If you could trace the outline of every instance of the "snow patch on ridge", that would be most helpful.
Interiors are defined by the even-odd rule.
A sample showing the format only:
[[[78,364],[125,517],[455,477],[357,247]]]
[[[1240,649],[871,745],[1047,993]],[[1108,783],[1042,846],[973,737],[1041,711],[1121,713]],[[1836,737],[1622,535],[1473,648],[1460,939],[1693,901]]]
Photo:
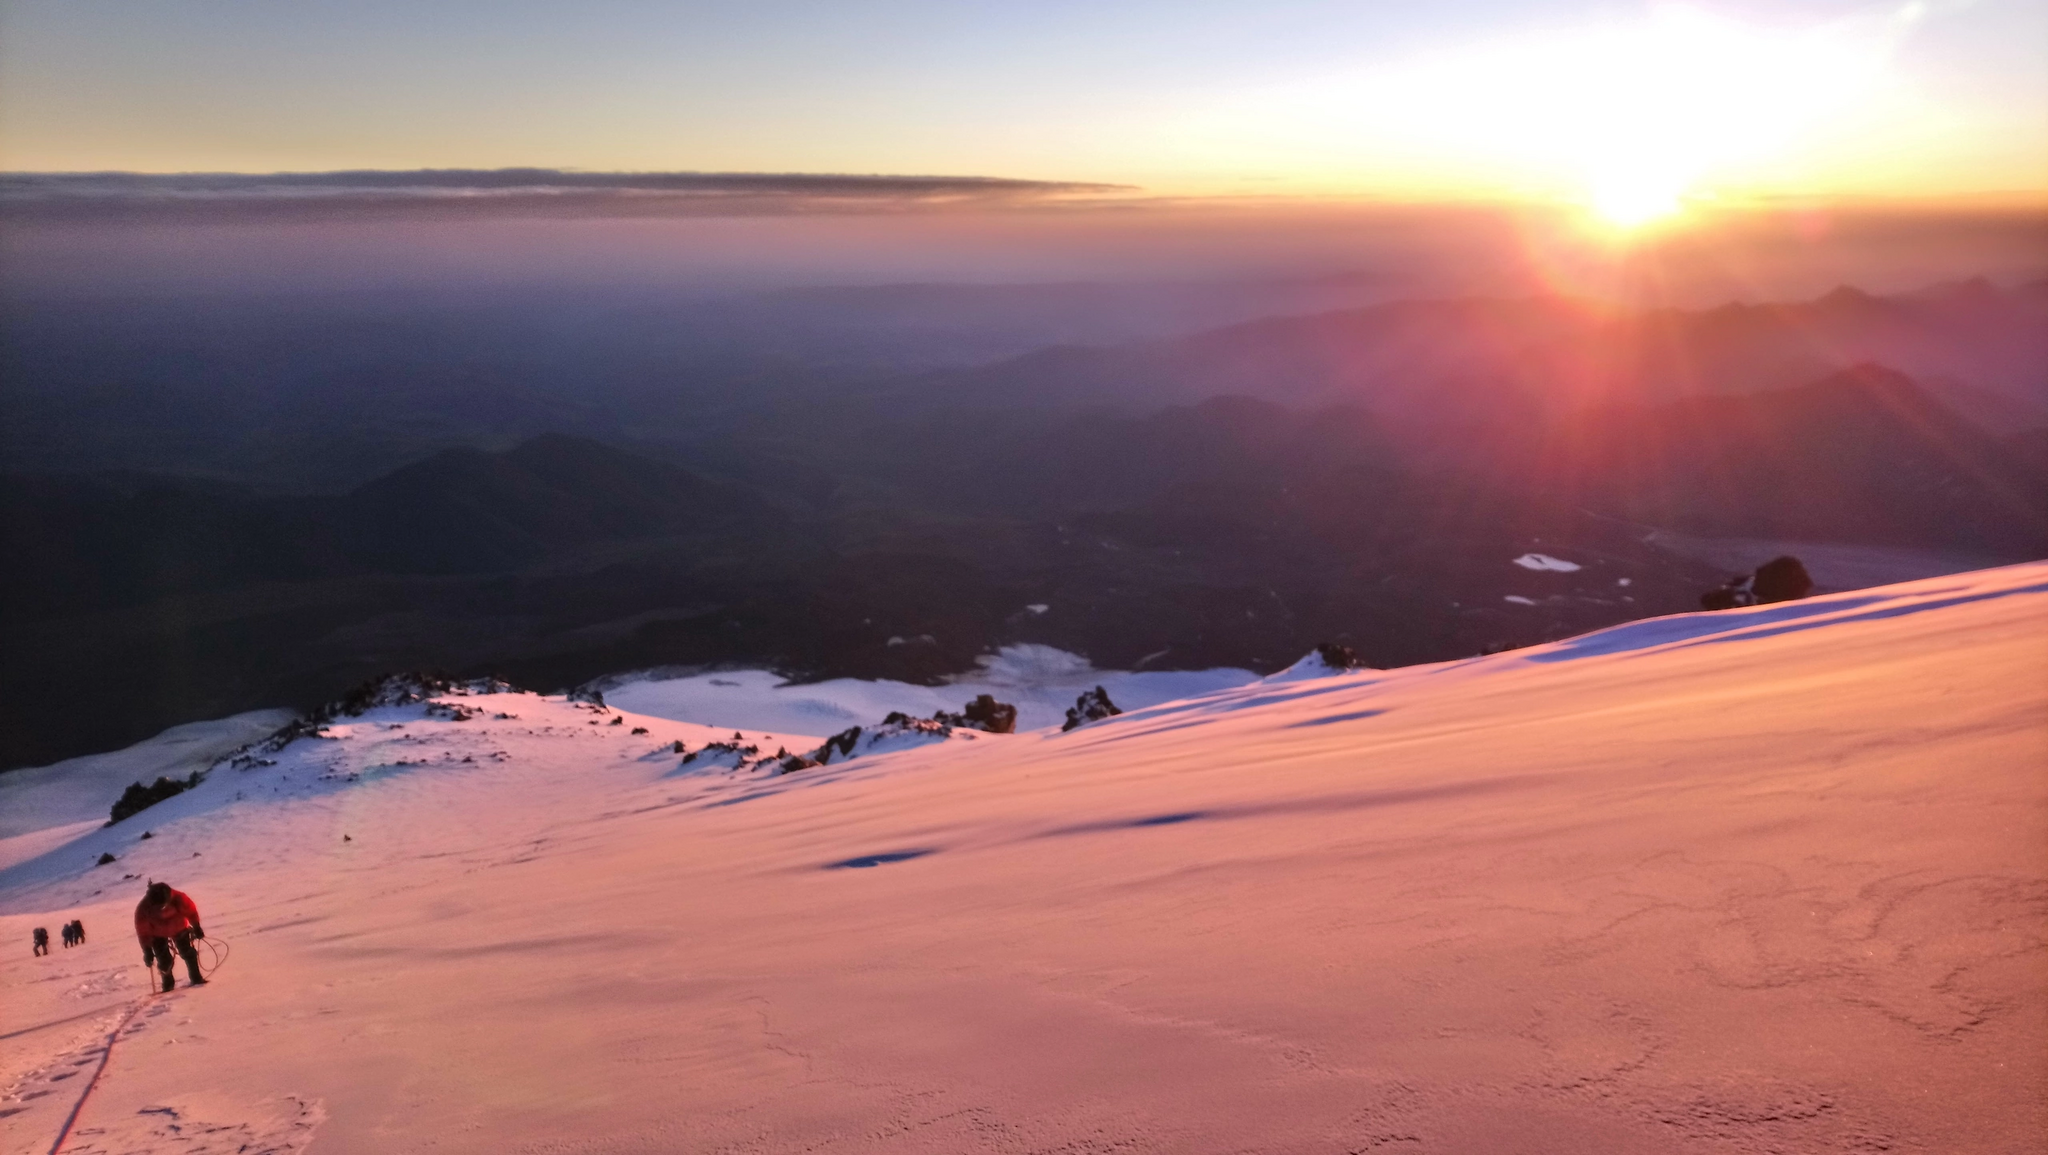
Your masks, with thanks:
[[[1048,645],[1012,645],[978,659],[978,668],[936,687],[881,680],[838,679],[814,683],[790,683],[765,670],[724,671],[678,677],[628,675],[605,681],[603,693],[611,705],[640,714],[708,725],[829,733],[854,725],[870,725],[892,713],[928,718],[941,711],[959,711],[965,702],[984,692],[1017,707],[1019,732],[1059,726],[1078,695],[1100,684],[1126,710],[1200,695],[1257,681],[1257,673],[1237,668],[1172,671],[1107,671],[1095,669],[1087,658]]]
[[[1301,659],[1284,669],[1261,680],[1261,683],[1282,683],[1363,673],[1382,673],[1365,666],[1343,667],[1332,666],[1319,651],[1312,651]]]

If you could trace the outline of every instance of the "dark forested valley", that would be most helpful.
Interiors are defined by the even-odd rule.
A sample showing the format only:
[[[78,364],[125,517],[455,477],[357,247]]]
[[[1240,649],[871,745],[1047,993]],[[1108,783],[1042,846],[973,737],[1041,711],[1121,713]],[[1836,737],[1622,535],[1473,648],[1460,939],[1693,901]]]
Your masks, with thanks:
[[[10,311],[4,346],[4,453],[0,763],[14,767],[125,744],[177,722],[269,705],[311,705],[391,668],[432,667],[554,689],[627,668],[745,664],[790,674],[937,680],[1001,645],[1035,641],[1083,654],[1104,668],[1280,667],[1321,641],[1343,642],[1378,666],[1456,658],[1686,609],[1728,574],[1669,544],[1669,535],[1832,543],[1956,554],[1984,563],[2048,555],[2047,289],[1971,283],[1890,298],[1845,290],[1802,304],[1627,313],[1559,299],[1402,301],[1243,321],[1244,295],[1102,307],[1098,289],[859,297],[560,312],[537,300],[431,316],[339,305],[76,303]],[[1273,309],[1331,304],[1325,287],[1279,294]]]

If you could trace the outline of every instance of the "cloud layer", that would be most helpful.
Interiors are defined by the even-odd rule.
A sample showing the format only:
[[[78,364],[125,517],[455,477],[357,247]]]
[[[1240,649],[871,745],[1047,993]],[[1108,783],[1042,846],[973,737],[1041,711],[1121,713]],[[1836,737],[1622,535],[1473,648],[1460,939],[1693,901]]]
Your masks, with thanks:
[[[0,213],[15,221],[132,220],[256,221],[413,218],[626,218],[888,212],[953,206],[996,207],[1095,197],[1130,191],[1126,186],[981,177],[673,172],[604,173],[520,168],[489,170],[354,171],[259,174],[205,173],[151,174],[121,172],[0,174]]]

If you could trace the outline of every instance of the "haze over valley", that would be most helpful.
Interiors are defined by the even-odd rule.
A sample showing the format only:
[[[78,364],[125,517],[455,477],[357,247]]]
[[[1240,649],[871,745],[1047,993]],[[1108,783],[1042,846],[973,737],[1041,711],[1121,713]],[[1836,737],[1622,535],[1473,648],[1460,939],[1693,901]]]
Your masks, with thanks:
[[[924,682],[961,674],[1006,644],[1051,644],[1107,669],[1237,667],[1270,673],[1324,640],[1353,646],[1375,666],[1451,659],[1692,607],[1727,575],[1672,541],[1733,538],[1909,551],[1887,577],[2025,559],[2047,553],[2048,283],[1965,280],[1882,297],[1846,287],[1800,302],[1638,308],[1558,295],[1392,299],[1361,281],[1167,285],[885,286],[705,298],[628,292],[46,299],[8,314],[8,473],[0,503],[18,563],[5,574],[7,758],[31,765],[137,741],[169,725],[278,705],[308,708],[386,670],[426,667],[559,688],[632,668],[725,666]],[[1532,551],[1569,560],[1575,571],[1530,570],[1513,562]]]

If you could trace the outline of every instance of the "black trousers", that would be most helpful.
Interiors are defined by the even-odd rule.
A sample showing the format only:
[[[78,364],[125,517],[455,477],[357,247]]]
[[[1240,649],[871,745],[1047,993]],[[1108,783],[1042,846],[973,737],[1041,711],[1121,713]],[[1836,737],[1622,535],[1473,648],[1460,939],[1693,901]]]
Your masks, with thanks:
[[[150,940],[149,948],[157,967],[168,980],[174,969],[172,950],[174,945],[178,955],[185,961],[190,979],[195,982],[201,979],[198,956],[192,944],[191,930],[180,931],[174,938],[156,937]]]

